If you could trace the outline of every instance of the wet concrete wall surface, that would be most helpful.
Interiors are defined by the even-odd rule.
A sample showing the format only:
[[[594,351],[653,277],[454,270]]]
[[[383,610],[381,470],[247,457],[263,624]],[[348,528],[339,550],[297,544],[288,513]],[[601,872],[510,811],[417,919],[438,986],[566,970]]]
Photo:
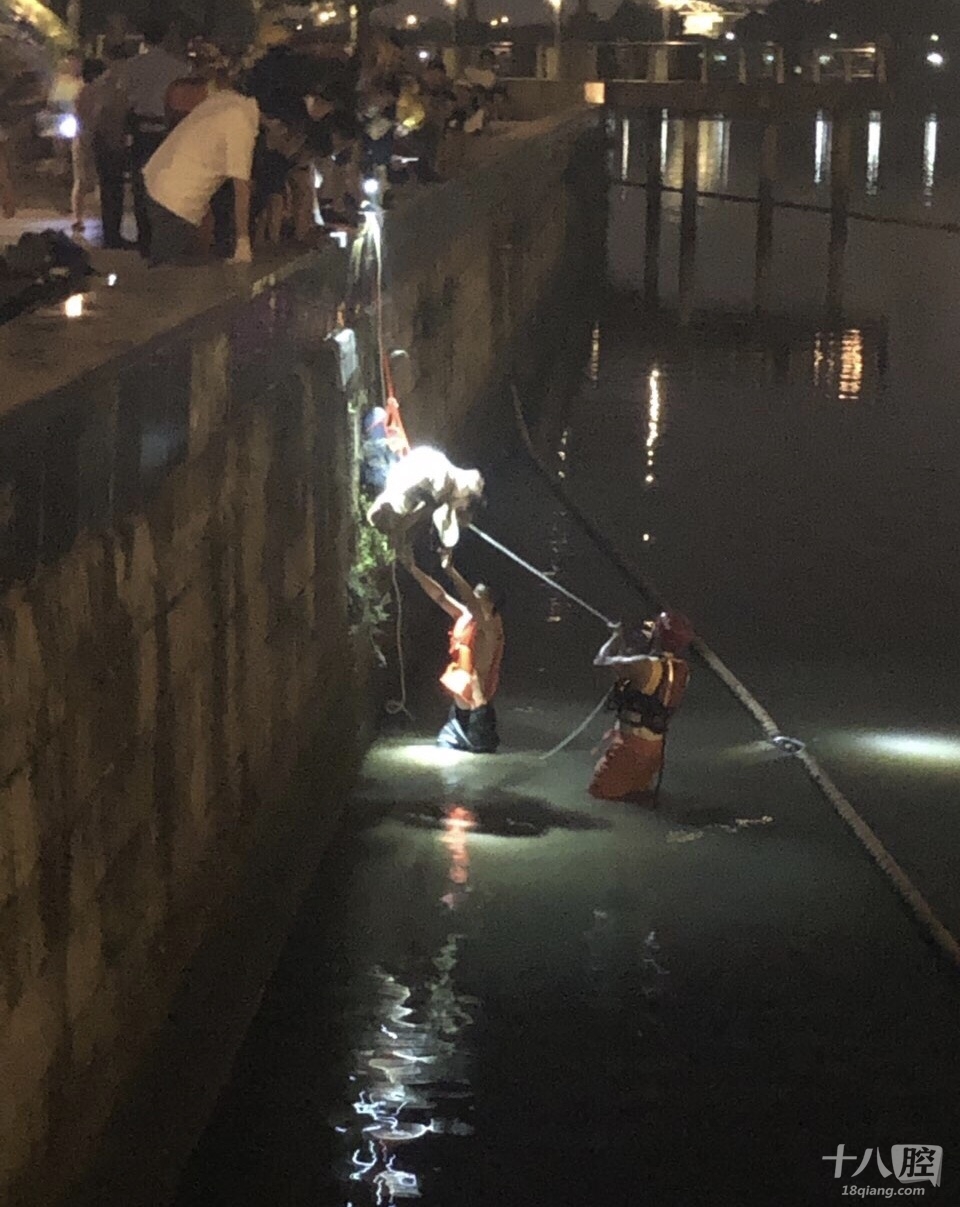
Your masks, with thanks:
[[[196,1008],[183,986],[196,982],[221,998],[217,1029],[191,1032],[210,1068],[194,1098],[215,1094],[217,1060],[229,1061],[276,951],[237,928],[242,899],[270,883],[273,911],[333,827],[364,743],[374,690],[367,672],[369,644],[353,622],[347,588],[356,537],[356,416],[377,388],[369,246],[351,283],[348,256],[335,250],[260,263],[252,269],[149,269],[106,254],[94,289],[66,306],[18,320],[0,331],[5,388],[0,410],[0,933],[0,1201],[50,1203],[83,1170],[118,1103],[136,1097],[137,1077],[159,1051],[178,1052],[184,1078],[201,1055],[168,1035]],[[499,140],[487,165],[386,215],[387,338],[410,352],[408,428],[416,439],[453,440],[473,407],[499,380],[508,351],[527,331],[561,264],[577,219],[576,161],[594,120],[585,114],[536,123]],[[357,331],[362,367],[348,382],[333,340],[342,302]],[[181,1129],[202,1121],[203,1102],[193,1101]],[[160,1146],[172,1161],[180,1139],[171,1132]]]

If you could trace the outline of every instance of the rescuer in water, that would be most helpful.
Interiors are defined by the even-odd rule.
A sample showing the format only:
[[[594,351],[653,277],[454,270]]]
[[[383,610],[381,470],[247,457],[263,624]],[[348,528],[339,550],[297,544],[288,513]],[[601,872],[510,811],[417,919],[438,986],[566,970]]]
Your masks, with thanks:
[[[472,588],[453,566],[451,552],[445,551],[440,562],[453,583],[460,600],[454,599],[434,580],[417,566],[410,550],[400,553],[400,560],[428,596],[453,619],[450,641],[451,662],[439,680],[453,700],[449,719],[437,736],[437,745],[475,753],[493,753],[500,746],[492,700],[497,690],[504,647],[504,632],[497,601],[488,587],[481,583]]]
[[[637,642],[638,652],[626,650],[622,625],[613,626],[612,635],[597,653],[593,665],[612,668],[618,676],[610,695],[609,707],[616,710],[617,718],[605,751],[597,763],[589,788],[591,795],[603,800],[626,800],[657,793],[663,769],[665,742],[669,721],[682,700],[689,677],[689,664],[681,657],[694,636],[689,621],[677,613],[664,612],[655,620],[645,622]]]

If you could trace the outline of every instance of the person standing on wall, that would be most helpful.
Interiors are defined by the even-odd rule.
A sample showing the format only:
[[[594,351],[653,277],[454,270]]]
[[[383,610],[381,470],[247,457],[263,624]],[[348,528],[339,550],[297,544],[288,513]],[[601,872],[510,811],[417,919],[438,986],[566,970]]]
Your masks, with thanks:
[[[167,91],[171,84],[189,74],[189,64],[180,52],[178,28],[170,22],[152,18],[144,23],[143,34],[146,51],[122,64],[121,82],[126,99],[131,137],[131,172],[134,208],[137,225],[137,242],[142,255],[148,255],[151,233],[143,171],[145,165],[166,137],[169,127],[165,106]]]
[[[632,800],[646,796],[656,797],[663,771],[666,735],[669,722],[682,700],[689,677],[689,665],[681,656],[693,638],[693,631],[686,618],[676,613],[663,612],[656,620],[645,622],[631,649],[627,648],[621,624],[614,626],[612,635],[597,653],[593,665],[612,668],[618,676],[610,695],[610,705],[618,714],[605,751],[596,765],[589,789],[594,797],[605,800]]]
[[[504,634],[498,601],[487,586],[481,583],[472,588],[453,566],[450,552],[444,554],[441,563],[448,574],[460,599],[453,599],[440,585],[417,566],[410,551],[400,554],[401,561],[427,595],[451,617],[454,623],[450,635],[451,662],[439,680],[452,699],[450,716],[437,737],[437,745],[473,753],[494,753],[500,744],[492,701],[498,688],[500,670],[504,649]]]

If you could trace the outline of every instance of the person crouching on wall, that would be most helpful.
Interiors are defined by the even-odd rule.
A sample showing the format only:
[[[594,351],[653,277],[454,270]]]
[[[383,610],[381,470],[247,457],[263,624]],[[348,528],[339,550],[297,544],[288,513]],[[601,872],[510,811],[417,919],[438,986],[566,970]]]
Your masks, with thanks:
[[[616,724],[608,736],[606,749],[596,765],[589,789],[594,797],[606,800],[633,800],[649,796],[656,797],[663,771],[666,736],[669,723],[685,692],[689,676],[689,665],[681,656],[693,638],[692,628],[686,618],[676,613],[663,612],[656,620],[645,622],[631,650],[627,648],[621,625],[613,626],[612,635],[595,656],[594,665],[612,668],[618,676],[610,695],[609,706],[617,712]]]
[[[451,661],[439,681],[452,699],[450,717],[437,736],[437,745],[473,753],[494,753],[500,744],[493,702],[499,683],[499,675],[504,649],[504,632],[497,599],[488,587],[481,583],[472,588],[453,566],[449,551],[444,553],[441,562],[461,599],[453,599],[440,585],[417,566],[410,552],[401,553],[401,561],[427,595],[454,620],[450,636]]]

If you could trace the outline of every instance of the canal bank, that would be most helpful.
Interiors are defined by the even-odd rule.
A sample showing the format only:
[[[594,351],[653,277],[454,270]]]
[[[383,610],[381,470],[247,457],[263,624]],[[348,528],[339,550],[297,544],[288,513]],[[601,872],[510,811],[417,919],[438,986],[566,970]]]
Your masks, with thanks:
[[[70,305],[20,318],[0,330],[6,381],[2,417],[3,714],[0,777],[4,900],[0,1056],[4,1073],[2,1186],[11,1204],[51,1203],[71,1180],[94,1186],[113,1162],[148,1152],[155,1197],[198,1130],[257,1000],[299,892],[336,824],[380,696],[364,621],[374,581],[356,559],[358,422],[377,377],[369,233],[363,268],[348,289],[348,257],[336,250],[257,263],[252,269],[144,270],[124,256],[94,258],[103,275]],[[537,317],[589,247],[582,234],[603,198],[592,115],[575,113],[523,126],[494,143],[485,162],[390,213],[385,223],[386,337],[408,353],[410,434],[452,446],[493,395],[519,347],[539,346]],[[156,1074],[189,1069],[159,1119]],[[99,1144],[92,1181],[83,1171]]]

